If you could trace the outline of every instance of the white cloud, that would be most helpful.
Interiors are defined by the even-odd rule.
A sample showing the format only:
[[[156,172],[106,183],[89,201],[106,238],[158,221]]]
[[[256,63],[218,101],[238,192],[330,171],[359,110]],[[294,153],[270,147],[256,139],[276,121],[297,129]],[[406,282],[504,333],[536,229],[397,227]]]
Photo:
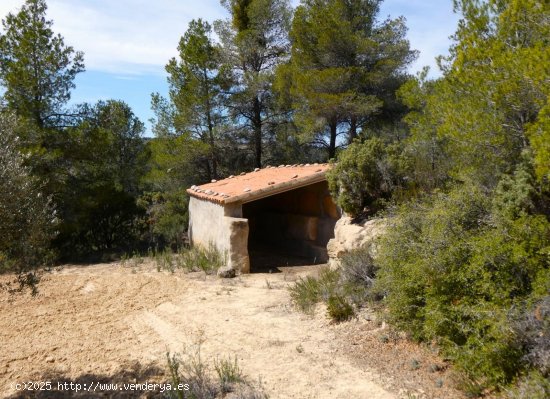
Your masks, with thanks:
[[[49,0],[48,5],[48,18],[54,20],[54,31],[60,33],[65,38],[65,43],[84,53],[86,69],[121,74],[163,73],[163,67],[169,59],[177,54],[177,46],[179,39],[185,31],[190,20],[194,18],[202,18],[209,21],[224,17],[225,10],[220,6],[218,0],[203,0],[199,2],[191,0],[116,0]],[[3,0],[0,6],[0,15],[4,16],[9,12],[19,8],[23,1]]]
[[[54,30],[64,36],[66,44],[71,45],[76,49],[84,52],[86,69],[112,73],[123,76],[145,74],[163,74],[165,65],[169,59],[177,54],[177,44],[192,18],[202,18],[209,21],[226,17],[226,12],[217,0],[155,0],[49,0],[48,18],[54,19]],[[381,18],[389,14],[393,17],[404,15],[407,19],[411,47],[421,51],[419,59],[410,69],[415,71],[426,65],[432,66],[432,75],[437,74],[434,58],[438,55],[446,53],[450,42],[448,38],[456,28],[457,17],[452,14],[452,0],[387,0],[382,3]],[[23,0],[2,0],[0,4],[0,16],[4,16],[11,11],[15,11],[23,4]],[[291,0],[292,5],[296,6],[299,0]]]

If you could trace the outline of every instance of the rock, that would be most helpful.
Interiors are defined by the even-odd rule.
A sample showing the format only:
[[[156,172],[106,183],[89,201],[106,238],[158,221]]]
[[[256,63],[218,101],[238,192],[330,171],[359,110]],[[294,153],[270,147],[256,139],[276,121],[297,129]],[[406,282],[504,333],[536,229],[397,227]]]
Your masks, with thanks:
[[[54,358],[50,356],[51,357],[48,357],[44,360],[48,363],[52,363],[56,360]]]
[[[234,269],[230,267],[221,267],[223,268],[218,269],[217,275],[221,278],[234,278],[236,275],[236,273]]]
[[[375,321],[377,320],[377,316],[376,315],[373,311],[369,310],[366,310],[361,313],[361,315],[365,321]]]
[[[328,242],[327,246],[327,250],[329,258],[329,265],[332,269],[341,266],[340,258],[346,253],[358,248],[371,244],[375,244],[376,240],[385,232],[387,224],[385,219],[375,218],[358,223],[354,223],[351,217],[344,215],[336,223],[334,232],[335,237]],[[375,257],[376,251],[376,245],[371,245],[371,255]]]

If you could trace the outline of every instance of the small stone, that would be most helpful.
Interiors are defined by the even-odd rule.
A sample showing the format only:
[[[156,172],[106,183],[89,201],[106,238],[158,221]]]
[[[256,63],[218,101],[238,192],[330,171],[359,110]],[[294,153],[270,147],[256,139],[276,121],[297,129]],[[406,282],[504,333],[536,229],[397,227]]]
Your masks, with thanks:
[[[211,183],[215,183],[218,181],[216,179],[212,179],[211,182]]]
[[[276,183],[274,181],[270,181],[266,184],[270,185],[274,185]]]
[[[56,360],[54,358],[50,356],[51,357],[48,357],[44,360],[48,363],[52,363]]]
[[[246,188],[242,191],[246,192],[250,192],[252,190],[250,188]]]
[[[312,166],[308,163],[304,165],[307,167]]]
[[[217,276],[221,278],[234,278],[236,275],[236,273],[234,269],[230,267],[223,267],[219,269],[218,268]]]
[[[318,169],[314,172],[321,172],[322,170],[323,169]]]
[[[231,179],[234,178],[234,175],[231,175],[227,178]]]
[[[281,168],[285,167],[285,165],[280,165],[277,167]]]
[[[254,171],[255,172],[257,172],[261,170],[259,168],[255,168]]]
[[[297,173],[296,175],[293,175],[292,177],[293,179],[298,177]]]
[[[207,190],[209,191],[206,191],[207,196],[208,195],[211,195],[215,192],[211,190]]]
[[[370,312],[366,312],[363,314],[363,318],[367,321],[375,321],[376,319],[376,315],[374,313]]]
[[[243,176],[247,173],[243,172],[239,174],[241,175],[239,176]]]

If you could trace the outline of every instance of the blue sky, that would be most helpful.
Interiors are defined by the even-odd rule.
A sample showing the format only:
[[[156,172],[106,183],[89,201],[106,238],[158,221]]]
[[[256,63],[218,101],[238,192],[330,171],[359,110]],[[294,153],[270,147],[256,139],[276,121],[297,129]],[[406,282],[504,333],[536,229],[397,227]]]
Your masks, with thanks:
[[[150,96],[152,92],[168,93],[164,66],[170,58],[177,54],[177,44],[191,19],[202,18],[208,21],[227,17],[227,13],[217,0],[48,0],[48,18],[54,20],[54,30],[64,36],[65,43],[85,53],[86,71],[78,76],[75,83],[77,87],[72,96],[72,103],[93,102],[103,99],[120,99],[129,104],[140,119],[146,123],[153,116],[150,107]],[[450,43],[449,37],[456,29],[458,18],[452,11],[452,0],[385,0],[379,18],[405,16],[409,30],[408,35],[412,48],[420,51],[419,59],[411,68],[412,73],[427,65],[431,66],[431,77],[438,75],[434,57],[446,53]],[[0,5],[0,15],[3,19],[8,12],[14,12],[23,4],[23,0],[1,0]],[[300,0],[291,0],[295,7]]]

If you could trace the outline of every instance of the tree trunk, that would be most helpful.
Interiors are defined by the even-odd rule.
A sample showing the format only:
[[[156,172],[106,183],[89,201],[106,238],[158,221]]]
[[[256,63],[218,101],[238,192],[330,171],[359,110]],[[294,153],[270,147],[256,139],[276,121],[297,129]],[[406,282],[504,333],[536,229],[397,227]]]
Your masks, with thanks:
[[[257,168],[261,168],[262,150],[262,131],[261,108],[260,100],[256,97],[254,100],[253,110],[254,112],[253,125],[254,135],[255,155],[255,159],[254,166]]]
[[[211,175],[211,179],[217,179],[217,156],[215,146],[214,129],[212,119],[212,108],[210,100],[210,93],[209,86],[208,77],[206,69],[203,69],[203,78],[205,83],[206,97],[206,107],[207,117],[208,133],[208,137],[210,148]]]
[[[349,141],[348,145],[349,144],[351,144],[357,136],[357,118],[356,116],[352,116],[350,122]]]
[[[211,119],[210,110],[208,110],[208,128],[210,151],[211,170],[212,174],[212,179],[217,179],[217,156],[215,146],[214,130]]]
[[[329,153],[329,159],[331,159],[335,158],[336,146],[337,127],[337,123],[336,119],[332,119],[330,123],[330,142],[328,151]]]

